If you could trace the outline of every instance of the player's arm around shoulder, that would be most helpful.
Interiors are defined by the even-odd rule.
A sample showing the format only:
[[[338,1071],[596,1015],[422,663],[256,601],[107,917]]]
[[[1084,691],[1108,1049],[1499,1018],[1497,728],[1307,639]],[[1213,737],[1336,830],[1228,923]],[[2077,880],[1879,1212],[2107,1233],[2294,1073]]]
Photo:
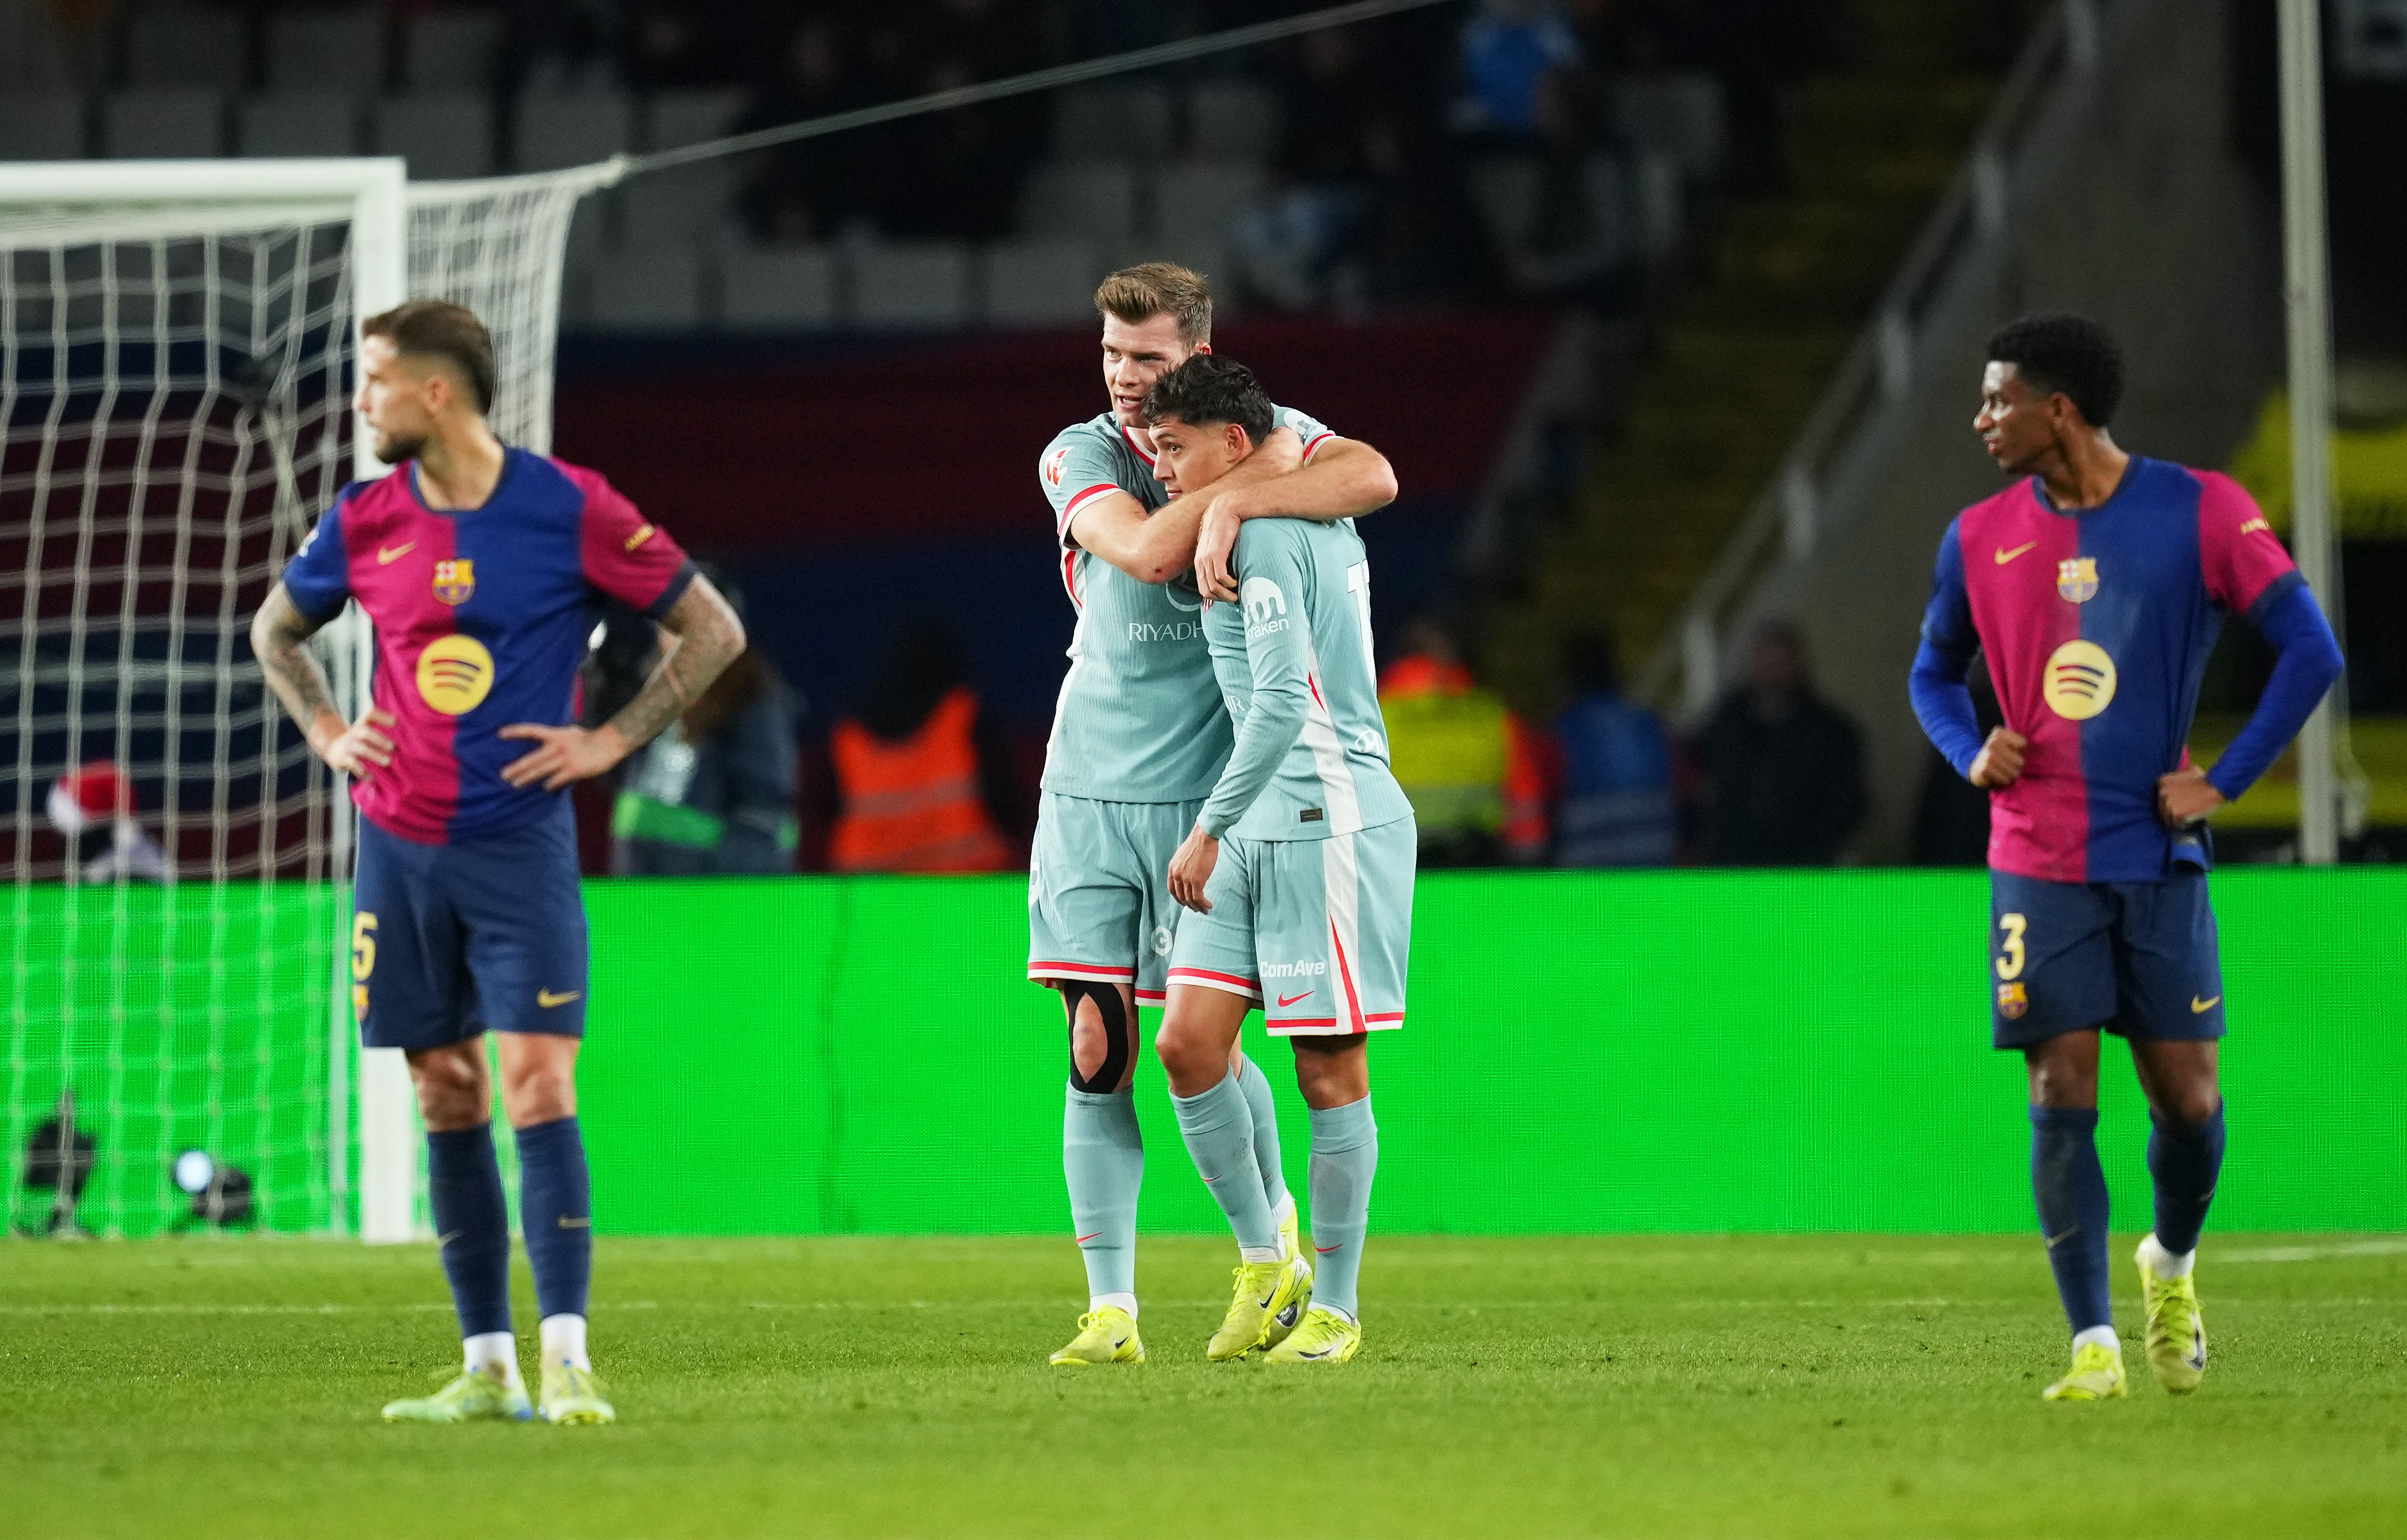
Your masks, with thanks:
[[[1300,463],[1290,471],[1228,489],[1205,512],[1196,535],[1195,565],[1198,587],[1208,598],[1234,598],[1235,585],[1229,567],[1239,530],[1246,521],[1274,518],[1328,520],[1366,516],[1392,503],[1400,491],[1393,469],[1384,455],[1363,441],[1341,438],[1306,421],[1303,431],[1314,432]],[[1297,431],[1285,423],[1278,432]]]

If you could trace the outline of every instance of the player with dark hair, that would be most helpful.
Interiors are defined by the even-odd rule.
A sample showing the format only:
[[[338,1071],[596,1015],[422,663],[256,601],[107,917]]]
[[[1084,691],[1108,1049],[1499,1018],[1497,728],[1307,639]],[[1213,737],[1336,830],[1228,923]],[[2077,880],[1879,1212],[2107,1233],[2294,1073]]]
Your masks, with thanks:
[[[1270,514],[1328,520],[1372,512],[1393,497],[1393,476],[1377,451],[1283,407],[1259,455],[1202,495],[1173,502],[1156,476],[1156,450],[1141,412],[1147,391],[1167,371],[1211,348],[1212,300],[1204,278],[1175,264],[1147,263],[1109,275],[1095,293],[1109,411],[1058,434],[1039,459],[1040,486],[1054,509],[1063,580],[1077,618],[1047,750],[1031,863],[1029,977],[1060,991],[1068,1021],[1071,1062],[1062,1134],[1065,1180],[1090,1293],[1076,1336],[1050,1360],[1063,1367],[1143,1360],[1134,1288],[1134,1231],[1144,1154],[1132,1097],[1139,1004],[1161,1004],[1179,910],[1165,888],[1167,865],[1227,760],[1232,736],[1202,633],[1205,594],[1234,597],[1226,564],[1240,523]],[[1289,1263],[1308,1276],[1280,1168],[1271,1089],[1260,1069],[1239,1058],[1232,1067]]]
[[[2108,1191],[2095,1146],[2101,1030],[2125,1036],[2150,1108],[2155,1229],[2138,1247],[2147,1360],[2167,1390],[2186,1393],[2200,1382],[2207,1352],[2192,1264],[2226,1145],[2216,1052],[2226,1016],[2206,873],[2212,855],[2205,817],[2245,791],[2294,736],[2343,667],[2338,646],[2318,606],[2252,499],[2228,477],[2126,454],[2107,432],[2123,390],[2122,355],[2102,327],[2076,315],[2035,315],[2013,322],[1991,338],[1974,428],[2014,485],[1958,515],[1944,537],[1910,690],[1919,720],[1951,766],[1990,793],[1992,1042],[2026,1056],[2033,1132],[2032,1178],[2044,1241],[2074,1339],[2071,1372],[2045,1389],[2047,1400],[2093,1401],[2128,1393],[2107,1284]],[[2190,763],[2186,742],[2207,658],[2226,615],[2243,615],[2277,650],[2277,663],[2255,714],[2210,771]],[[1983,740],[1965,680],[1975,649],[1985,654],[2005,721]]]
[[[1352,1359],[1362,1342],[1357,1291],[1378,1147],[1366,1064],[1368,1033],[1402,1028],[1417,835],[1411,804],[1390,769],[1371,636],[1369,561],[1351,523],[1268,518],[1243,526],[1234,554],[1241,602],[1215,606],[1204,618],[1212,663],[1237,734],[1227,763],[1168,869],[1170,891],[1186,907],[1169,968],[1170,995],[1158,1042],[1186,1146],[1240,1243],[1234,1297],[1206,1357],[1229,1362],[1268,1348],[1268,1362],[1330,1363]],[[1290,1333],[1280,1329],[1301,1282],[1279,1263],[1275,1228],[1229,1061],[1249,1009],[1262,1007],[1269,1033],[1294,1044],[1298,1081],[1312,1113],[1311,1216],[1317,1264],[1308,1308]],[[1246,462],[1272,422],[1270,403],[1244,364],[1200,355],[1158,380],[1145,401],[1164,485],[1178,496],[1193,495]]]
[[[430,1205],[464,1341],[465,1372],[434,1395],[391,1403],[387,1419],[447,1422],[541,1416],[555,1423],[609,1422],[616,1417],[592,1375],[586,1343],[591,1213],[573,1074],[585,1022],[588,954],[569,784],[605,773],[687,710],[745,646],[740,621],[676,544],[595,473],[501,443],[485,421],[496,376],[490,335],[471,311],[441,301],[414,301],[363,321],[355,410],[391,475],[345,486],[260,607],[250,635],[262,672],[320,757],[350,778],[362,818],[355,885],[353,997],[363,1046],[405,1051],[427,1133]],[[574,707],[593,602],[609,594],[654,618],[671,640],[643,688],[600,728],[576,726]],[[521,1221],[540,1308],[540,1404],[526,1397],[511,1332],[508,1217],[491,1130],[486,1031],[499,1032],[502,1096],[521,1162]],[[305,642],[355,599],[376,627],[374,706],[345,722]]]

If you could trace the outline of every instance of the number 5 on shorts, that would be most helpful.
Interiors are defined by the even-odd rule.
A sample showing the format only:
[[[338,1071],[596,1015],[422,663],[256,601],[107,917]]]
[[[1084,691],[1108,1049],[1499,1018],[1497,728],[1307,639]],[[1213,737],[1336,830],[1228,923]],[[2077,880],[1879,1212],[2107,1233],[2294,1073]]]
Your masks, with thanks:
[[[377,918],[373,913],[363,911],[355,915],[352,935],[351,972],[354,982],[352,993],[355,1013],[363,1017],[367,1008],[367,983],[375,966]]]
[[[2015,979],[2023,971],[2028,958],[2024,937],[2027,927],[2027,917],[2020,913],[2007,913],[1999,918],[1999,927],[2003,934],[1996,964],[1997,977],[2002,981]]]

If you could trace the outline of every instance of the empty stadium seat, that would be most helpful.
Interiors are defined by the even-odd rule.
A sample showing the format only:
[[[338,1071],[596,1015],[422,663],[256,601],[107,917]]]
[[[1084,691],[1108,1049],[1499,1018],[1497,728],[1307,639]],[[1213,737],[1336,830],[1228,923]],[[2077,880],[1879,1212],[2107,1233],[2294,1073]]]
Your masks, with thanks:
[[[417,16],[406,21],[402,35],[402,76],[406,88],[418,92],[452,92],[480,90],[491,84],[495,78],[504,33],[504,18],[498,9],[448,8]]]
[[[1067,161],[1153,159],[1167,155],[1172,149],[1174,114],[1172,98],[1165,89],[1147,83],[1082,87],[1064,93],[1056,107],[1054,140],[1056,154]]]
[[[243,88],[250,82],[251,64],[245,19],[240,13],[177,8],[146,8],[130,19],[125,33],[125,71],[128,86],[138,89],[182,86],[223,91]]]
[[[177,87],[121,92],[110,97],[104,107],[102,141],[106,155],[123,159],[210,157],[222,153],[224,99],[216,92],[195,87]]]
[[[353,96],[336,92],[292,92],[249,98],[236,106],[236,151],[242,155],[271,157],[347,156],[357,154],[361,147],[360,104]]]
[[[1042,166],[1031,177],[1023,196],[1020,232],[1030,239],[1086,239],[1115,247],[1133,236],[1137,229],[1139,182],[1132,166],[1123,162],[1069,162]]]
[[[1096,248],[1089,241],[1031,240],[991,248],[984,256],[984,313],[992,324],[1010,326],[1047,325],[1093,318],[1092,293],[1104,270]]]
[[[971,261],[967,248],[953,242],[925,242],[865,248],[855,254],[850,264],[852,320],[863,327],[944,328],[963,326],[970,318]]]
[[[374,116],[374,152],[406,157],[409,175],[418,180],[485,177],[493,171],[493,109],[485,96],[447,92],[389,98],[377,104]]]
[[[1261,194],[1262,174],[1255,167],[1221,163],[1183,163],[1163,172],[1154,186],[1153,235],[1167,247],[1192,247],[1225,242],[1236,216]]]
[[[605,330],[693,330],[703,322],[702,265],[699,252],[691,246],[639,246],[620,249],[600,263],[594,269],[588,317],[592,325]]]
[[[739,168],[733,160],[718,159],[634,178],[620,188],[624,238],[632,242],[699,237],[712,232],[725,219],[733,201]],[[665,92],[651,98],[644,117],[642,144],[649,150],[671,149],[720,136],[728,132],[744,103],[741,92]]]
[[[1281,105],[1274,91],[1251,81],[1210,81],[1194,87],[1188,98],[1189,152],[1199,158],[1249,164],[1266,164],[1276,150],[1283,126]]]
[[[0,93],[0,161],[81,159],[86,151],[87,132],[83,99],[71,94],[25,92]]]
[[[1719,84],[1711,77],[1697,73],[1623,77],[1615,83],[1615,113],[1624,134],[1640,149],[1666,158],[1685,179],[1702,180],[1719,169],[1724,147],[1723,108]]]
[[[557,169],[600,162],[628,150],[633,141],[633,106],[627,95],[616,93],[572,93],[541,92],[523,95],[517,104],[513,137],[513,169],[522,172]]]
[[[344,90],[363,93],[381,88],[385,79],[386,21],[380,10],[361,8],[349,10],[284,12],[271,15],[265,24],[266,83],[275,91],[291,93]]]
[[[839,320],[839,265],[835,253],[826,247],[776,248],[743,246],[723,251],[720,263],[721,317],[726,327],[740,330],[827,329]]]

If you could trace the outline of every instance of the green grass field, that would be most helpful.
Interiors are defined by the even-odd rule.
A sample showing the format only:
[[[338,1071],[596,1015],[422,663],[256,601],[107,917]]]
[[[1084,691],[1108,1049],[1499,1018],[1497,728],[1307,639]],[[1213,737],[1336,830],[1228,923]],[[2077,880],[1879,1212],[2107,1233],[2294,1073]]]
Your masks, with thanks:
[[[2407,1533],[2407,1241],[2324,1236],[2215,1236],[2200,1272],[2215,1362],[2202,1391],[2178,1403],[2158,1390],[2132,1346],[2133,1399],[2094,1407],[2044,1405],[2036,1392],[2061,1362],[2062,1336],[2040,1249],[2030,1240],[1981,1238],[1375,1238],[1366,1278],[1367,1347],[1352,1366],[1283,1371],[1200,1361],[1226,1288],[1225,1242],[1147,1240],[1148,1365],[1068,1374],[1042,1363],[1071,1328],[1079,1279],[1072,1248],[1056,1239],[604,1240],[599,1254],[594,1347],[623,1416],[614,1429],[386,1427],[378,1405],[448,1376],[457,1345],[431,1248],[248,1239],[0,1246],[0,1511],[11,1534],[237,1536],[541,1533],[550,1536],[1460,1534],[2029,1536],[2033,1533],[2386,1535]],[[2128,1245],[2116,1243],[2125,1333],[2136,1340]],[[521,1341],[534,1331],[521,1266]]]

